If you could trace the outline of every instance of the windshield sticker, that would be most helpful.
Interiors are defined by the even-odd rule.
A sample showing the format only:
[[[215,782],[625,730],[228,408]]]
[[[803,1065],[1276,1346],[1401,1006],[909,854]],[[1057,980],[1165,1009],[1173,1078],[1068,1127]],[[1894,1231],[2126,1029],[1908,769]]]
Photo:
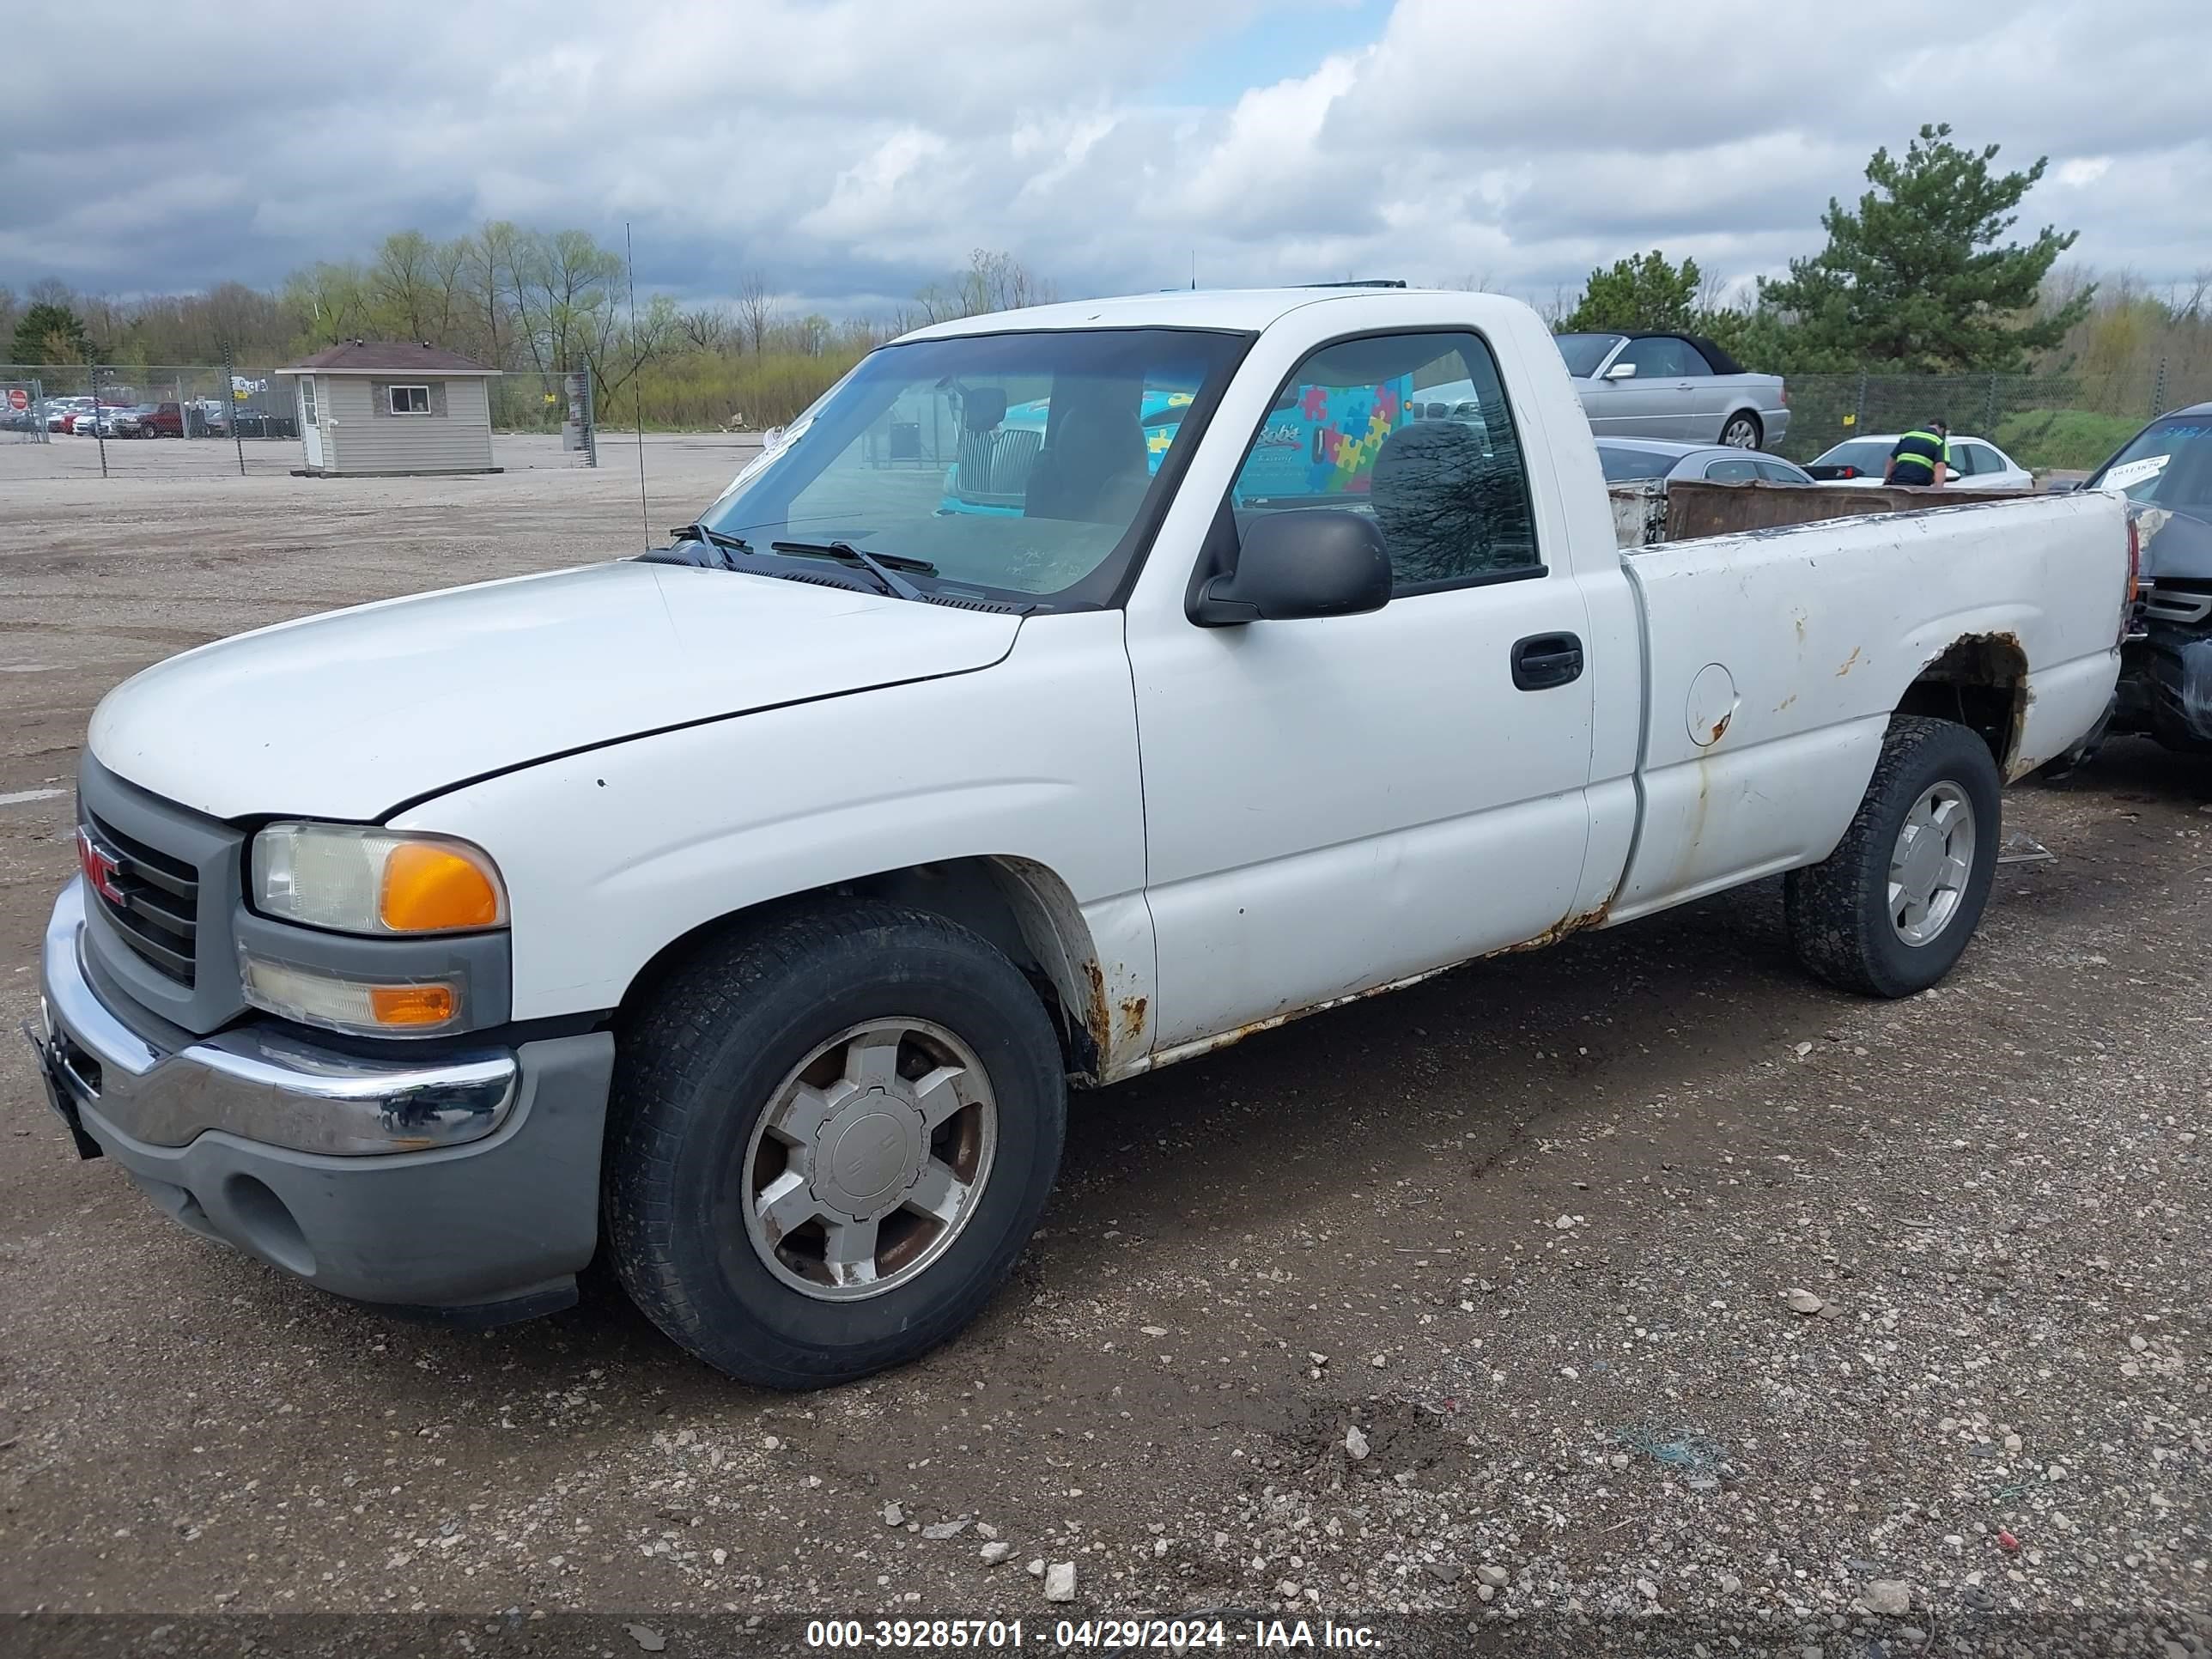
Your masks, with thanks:
[[[2164,470],[2171,459],[2170,455],[2160,454],[2122,464],[2110,468],[2100,483],[2105,489],[2126,489],[2155,477]]]

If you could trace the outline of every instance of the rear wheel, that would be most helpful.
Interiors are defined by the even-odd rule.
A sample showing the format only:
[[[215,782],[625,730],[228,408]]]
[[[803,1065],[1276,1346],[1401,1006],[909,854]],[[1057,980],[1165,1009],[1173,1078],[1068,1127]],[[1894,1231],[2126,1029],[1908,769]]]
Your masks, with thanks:
[[[620,1037],[605,1187],[608,1251],[629,1295],[664,1332],[702,1359],[746,1382],[787,1389],[847,1382],[918,1357],[966,1325],[1009,1273],[1054,1183],[1064,1135],[1065,1085],[1058,1037],[1036,993],[1012,963],[974,933],[928,913],[872,902],[806,909],[708,951],[668,981]]]
[[[1729,417],[1724,426],[1720,441],[1723,446],[1750,449],[1759,448],[1763,435],[1762,425],[1755,416],[1747,412],[1740,412]]]
[[[1942,980],[1963,954],[1987,901],[2001,836],[2000,778],[1988,747],[1976,733],[1955,722],[1900,716],[1893,721],[1872,780],[1842,843],[1820,864],[1791,872],[1785,881],[1785,907],[1793,945],[1804,965],[1839,988],[1892,999],[1913,994]]]

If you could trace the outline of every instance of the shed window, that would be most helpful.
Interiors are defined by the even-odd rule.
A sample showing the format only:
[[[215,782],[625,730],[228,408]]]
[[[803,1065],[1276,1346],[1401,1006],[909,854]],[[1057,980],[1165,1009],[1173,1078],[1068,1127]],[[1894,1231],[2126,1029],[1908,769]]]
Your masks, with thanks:
[[[303,375],[299,380],[300,397],[303,424],[311,427],[318,424],[315,390],[313,376]]]
[[[388,387],[389,410],[392,415],[428,415],[431,412],[429,390],[427,385],[415,384],[411,385],[393,385]]]

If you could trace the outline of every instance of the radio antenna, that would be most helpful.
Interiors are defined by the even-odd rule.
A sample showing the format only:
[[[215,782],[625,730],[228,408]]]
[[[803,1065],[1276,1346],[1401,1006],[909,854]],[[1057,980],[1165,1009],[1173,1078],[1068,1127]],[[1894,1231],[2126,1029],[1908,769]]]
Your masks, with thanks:
[[[628,293],[633,362],[632,377],[640,490],[641,514],[645,548],[649,550],[653,544],[647,489],[642,415],[641,354],[635,303],[634,248],[630,222],[625,221],[625,255],[628,276]]]

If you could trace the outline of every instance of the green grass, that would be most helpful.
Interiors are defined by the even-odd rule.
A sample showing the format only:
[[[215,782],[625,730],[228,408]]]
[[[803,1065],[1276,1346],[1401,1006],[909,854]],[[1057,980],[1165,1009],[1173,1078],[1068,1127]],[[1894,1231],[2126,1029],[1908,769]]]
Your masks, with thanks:
[[[2002,420],[1991,437],[2021,465],[2033,469],[2088,469],[2100,465],[2137,432],[2144,422],[2131,417],[2109,416],[2082,410],[2055,410],[2021,412]]]

